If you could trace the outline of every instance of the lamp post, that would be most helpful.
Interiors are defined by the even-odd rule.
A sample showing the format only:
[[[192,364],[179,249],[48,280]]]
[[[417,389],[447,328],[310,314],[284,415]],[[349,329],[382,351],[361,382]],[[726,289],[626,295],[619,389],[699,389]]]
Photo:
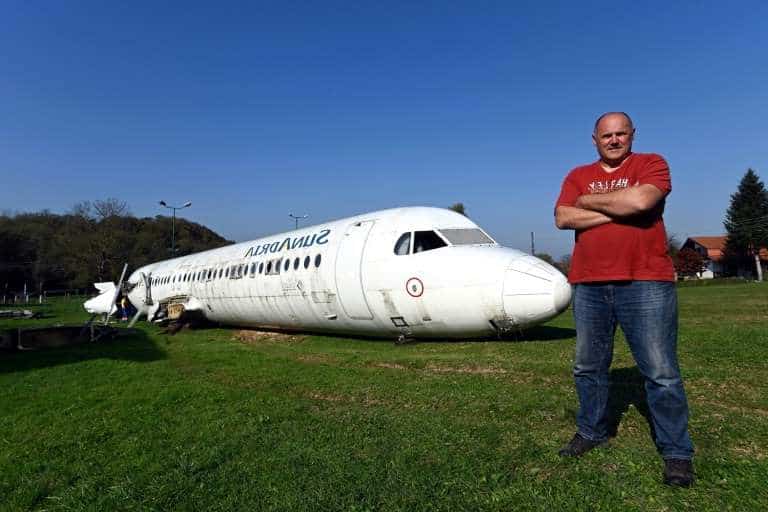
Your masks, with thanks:
[[[176,252],[175,243],[175,224],[176,210],[178,210],[189,207],[192,203],[188,201],[181,206],[174,206],[168,205],[164,200],[160,200],[159,204],[164,207],[172,210],[172,246],[171,248],[172,256],[175,256],[175,250]]]
[[[298,229],[298,224],[300,219],[305,219],[309,217],[308,213],[300,216],[296,216],[291,213],[289,213],[289,217],[293,218],[295,221],[295,229]]]

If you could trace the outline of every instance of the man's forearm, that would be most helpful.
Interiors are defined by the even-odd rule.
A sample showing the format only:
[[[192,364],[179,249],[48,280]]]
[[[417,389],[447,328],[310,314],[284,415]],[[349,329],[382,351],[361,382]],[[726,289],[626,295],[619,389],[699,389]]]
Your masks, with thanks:
[[[579,196],[576,202],[575,207],[602,213],[611,217],[625,217],[643,213],[652,209],[667,195],[653,185],[641,185],[601,194],[590,194]]]
[[[571,206],[558,206],[556,209],[555,221],[556,225],[559,229],[567,229],[582,230],[612,222],[612,218],[604,214],[599,212]]]

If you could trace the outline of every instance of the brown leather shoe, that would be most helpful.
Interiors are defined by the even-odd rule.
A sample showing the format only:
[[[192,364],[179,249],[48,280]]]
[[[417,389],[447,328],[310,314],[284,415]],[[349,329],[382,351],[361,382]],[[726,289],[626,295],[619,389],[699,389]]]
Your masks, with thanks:
[[[690,487],[694,481],[694,474],[692,462],[691,460],[683,459],[668,459],[664,460],[665,465],[663,476],[663,481],[665,485],[680,487]]]
[[[562,457],[579,457],[585,453],[599,446],[604,445],[607,441],[593,441],[585,438],[579,434],[577,432],[568,444],[557,453]]]

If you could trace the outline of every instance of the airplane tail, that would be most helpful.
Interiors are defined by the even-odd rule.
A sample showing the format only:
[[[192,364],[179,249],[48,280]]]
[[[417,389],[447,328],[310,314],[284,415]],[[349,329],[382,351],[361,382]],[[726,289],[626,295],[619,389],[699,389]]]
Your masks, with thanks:
[[[111,315],[117,311],[116,303],[124,280],[128,265],[126,263],[123,268],[120,279],[117,285],[112,282],[107,282],[93,283],[99,292],[98,296],[87,301],[83,305],[87,312],[93,315],[105,314],[105,325]]]
[[[94,283],[94,285],[99,292],[99,295],[85,302],[83,305],[86,311],[91,314],[106,314],[111,315],[115,313],[117,309],[114,298],[117,290],[117,288],[114,282],[101,282],[99,283]]]

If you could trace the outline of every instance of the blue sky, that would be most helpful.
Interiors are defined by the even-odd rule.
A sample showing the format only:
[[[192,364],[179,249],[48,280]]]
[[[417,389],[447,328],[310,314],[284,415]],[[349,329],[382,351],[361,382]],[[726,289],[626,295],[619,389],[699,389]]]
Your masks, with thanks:
[[[680,236],[722,233],[722,217],[743,173],[750,167],[768,182],[768,34],[768,2],[740,2],[729,7],[721,2],[550,2],[527,6],[509,2],[127,2],[4,2],[0,24],[0,211],[67,211],[78,201],[116,197],[126,201],[137,217],[165,213],[156,202],[194,203],[183,215],[231,239],[244,240],[292,228],[288,213],[309,214],[313,223],[392,206],[465,204],[470,216],[505,245],[528,249],[531,230],[536,233],[537,249],[558,257],[570,251],[572,234],[554,229],[551,210],[568,169],[596,159],[590,136],[594,117],[607,110],[625,110],[633,116],[638,131],[634,151],[662,153],[672,166],[673,190],[666,212],[667,230]]]

